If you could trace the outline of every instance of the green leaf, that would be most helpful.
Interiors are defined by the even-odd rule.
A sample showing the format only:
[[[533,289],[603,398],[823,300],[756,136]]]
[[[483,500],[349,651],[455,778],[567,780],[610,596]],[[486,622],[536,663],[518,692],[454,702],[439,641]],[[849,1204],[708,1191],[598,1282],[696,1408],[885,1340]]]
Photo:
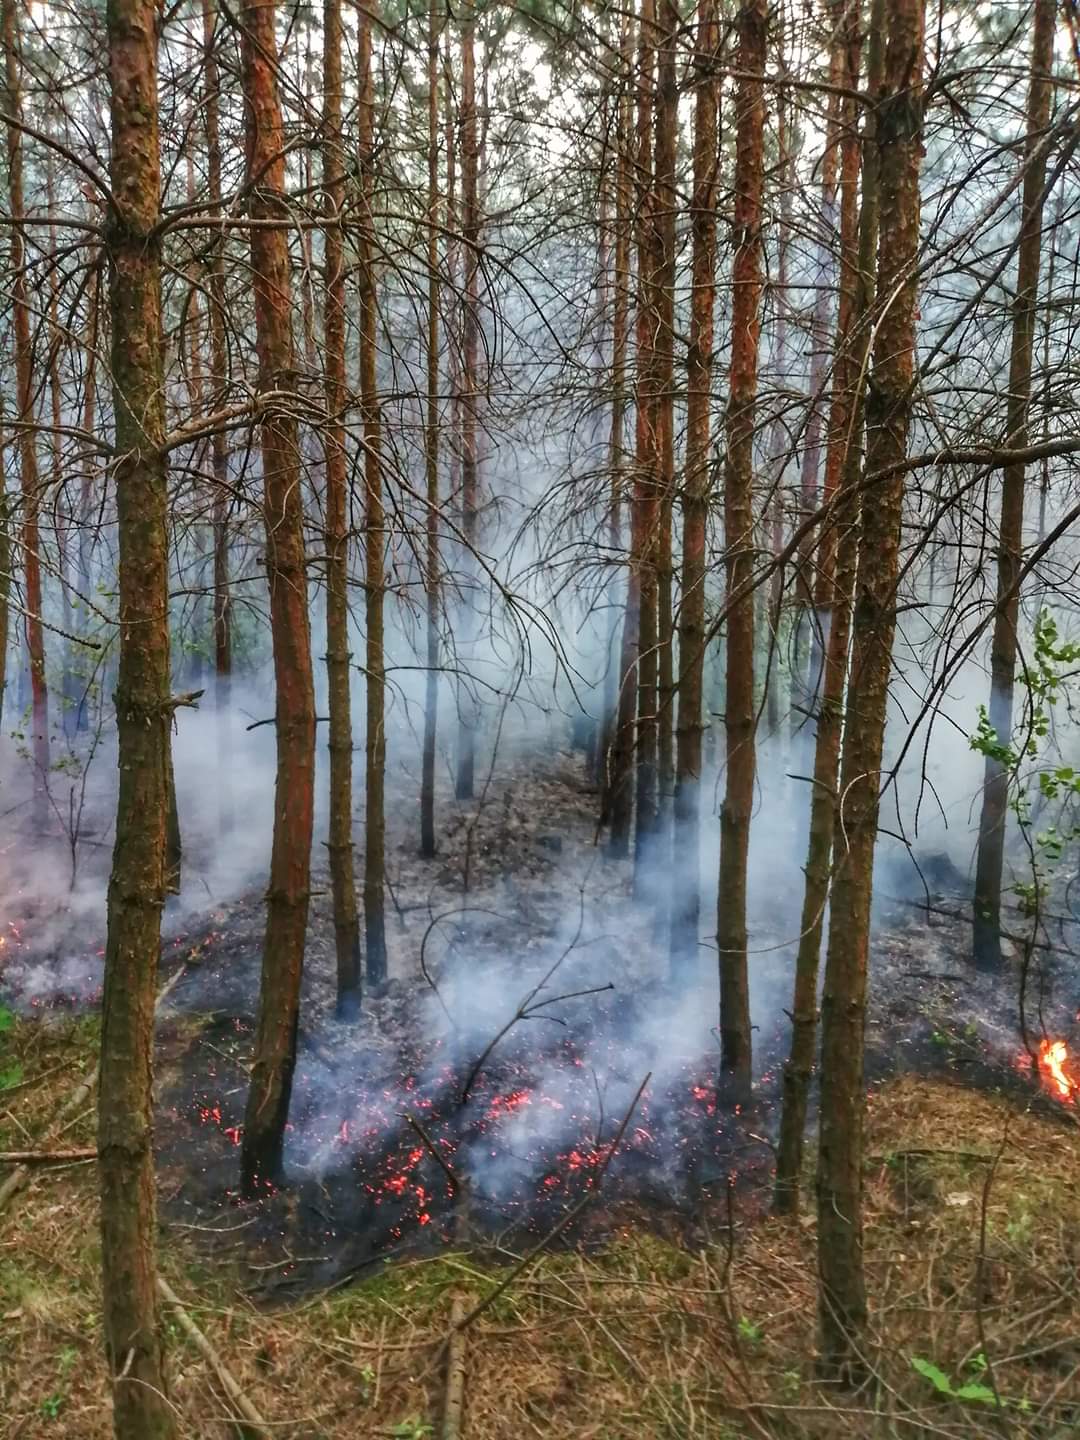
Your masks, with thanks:
[[[996,1399],[992,1390],[987,1387],[976,1382],[969,1382],[952,1392],[955,1399],[963,1401],[973,1401],[984,1404],[996,1405]]]
[[[0,1092],[12,1089],[21,1084],[24,1076],[24,1071],[21,1064],[15,1063],[0,1070]]]
[[[0,1033],[8,1031],[13,1028],[15,1021],[14,1013],[9,1009],[0,1004]]]
[[[930,1361],[920,1357],[913,1357],[911,1363],[914,1370],[925,1378],[930,1381],[938,1392],[947,1395],[953,1395],[953,1388],[949,1377],[938,1367]]]

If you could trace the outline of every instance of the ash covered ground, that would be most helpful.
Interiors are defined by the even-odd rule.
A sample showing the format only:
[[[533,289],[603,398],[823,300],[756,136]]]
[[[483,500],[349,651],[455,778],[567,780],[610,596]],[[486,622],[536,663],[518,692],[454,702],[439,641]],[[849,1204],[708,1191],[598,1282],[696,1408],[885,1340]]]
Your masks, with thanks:
[[[630,901],[630,866],[607,861],[596,842],[596,793],[584,782],[581,756],[556,750],[502,766],[479,802],[463,808],[443,794],[441,853],[433,863],[417,858],[415,790],[403,775],[388,807],[388,927],[391,980],[348,1025],[334,1018],[334,948],[328,878],[316,868],[284,1189],[253,1203],[238,1200],[238,1156],[256,1004],[264,912],[259,890],[202,909],[192,893],[166,919],[163,978],[184,967],[159,1016],[157,1148],[164,1221],[184,1228],[211,1252],[223,1247],[248,1261],[254,1288],[267,1299],[332,1284],[395,1256],[466,1242],[520,1250],[564,1224],[561,1240],[598,1243],[624,1225],[644,1225],[695,1244],[767,1202],[801,889],[772,885],[768,868],[756,866],[752,968],[758,1098],[751,1114],[740,1114],[717,1095],[716,955],[703,943],[698,981],[680,992],[669,977],[666,940],[653,909]],[[1023,1089],[1050,1112],[1065,1107],[1030,1084],[1019,1025],[1019,976],[998,980],[973,974],[963,910],[962,876],[927,865],[929,893],[887,868],[880,877],[868,1035],[869,1084],[902,1070],[951,1075],[959,1084]],[[92,911],[82,906],[63,942],[63,915],[49,916],[47,950],[34,943],[35,915],[23,915],[6,937],[2,985],[12,1001],[41,1010],[95,1006],[99,994],[101,935],[88,936]],[[1070,960],[1039,950],[1023,997],[1030,1032],[1074,1039],[1078,992]]]

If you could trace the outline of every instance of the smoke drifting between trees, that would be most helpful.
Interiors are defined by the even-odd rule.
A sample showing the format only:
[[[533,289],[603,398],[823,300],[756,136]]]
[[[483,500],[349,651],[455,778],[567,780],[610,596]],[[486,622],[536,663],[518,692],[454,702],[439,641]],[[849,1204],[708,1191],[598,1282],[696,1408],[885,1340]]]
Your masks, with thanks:
[[[1,983],[22,1007],[66,989],[103,1002],[99,1133],[108,1345],[119,1435],[173,1433],[154,1328],[151,1063],[158,956],[176,935],[265,890],[258,985],[247,953],[233,1000],[251,1064],[236,1146],[236,1184],[249,1202],[273,1196],[364,1128],[363,1106],[413,1043],[413,1080],[477,1213],[573,1154],[585,1061],[608,1112],[589,1163],[616,1174],[612,1116],[652,1106],[658,1132],[618,1131],[670,1180],[679,1147],[721,1165],[742,1129],[776,1138],[774,1209],[799,1210],[808,1123],[815,1124],[822,1364],[842,1384],[863,1378],[868,1319],[861,1233],[865,1030],[875,924],[892,905],[944,896],[972,925],[970,965],[1018,1011],[1017,1034],[1034,1057],[1028,985],[1039,947],[1071,947],[1076,738],[1069,701],[1075,642],[1078,407],[1070,367],[1076,321],[1077,47],[1072,6],[957,6],[928,24],[922,0],[819,0],[813,5],[488,6],[186,6],[162,16],[143,0],[23,8],[4,0],[5,317],[0,334],[0,696],[14,849],[4,859],[8,907],[35,930],[11,946]],[[514,793],[556,772],[566,790],[533,840],[576,860],[530,885],[514,871]],[[469,1097],[496,1057],[544,1100],[509,1118],[495,1092]],[[537,1019],[581,1026],[597,1029],[560,1055],[533,1040]],[[312,950],[309,919],[330,914],[333,961]],[[74,932],[107,928],[103,973]],[[505,806],[505,859],[492,852],[491,806]],[[478,940],[478,915],[525,927]],[[177,992],[192,1009],[215,1008],[195,982]]]

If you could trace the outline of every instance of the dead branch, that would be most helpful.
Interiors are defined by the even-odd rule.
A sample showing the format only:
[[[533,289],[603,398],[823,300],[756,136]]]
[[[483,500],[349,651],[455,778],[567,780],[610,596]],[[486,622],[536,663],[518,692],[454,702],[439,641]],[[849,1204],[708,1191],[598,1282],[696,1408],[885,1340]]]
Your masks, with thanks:
[[[510,1269],[506,1276],[480,1301],[466,1314],[448,1335],[444,1343],[448,1348],[455,1332],[465,1330],[490,1307],[539,1256],[551,1244],[566,1230],[583,1210],[595,1199],[607,1170],[618,1150],[633,1115],[652,1075],[651,1070],[642,1081],[608,1148],[608,1152],[598,1169],[592,1186],[584,1196],[566,1212],[550,1231]]]
[[[254,1405],[246,1396],[237,1382],[205,1335],[192,1318],[168,1283],[159,1275],[157,1279],[158,1293],[171,1307],[181,1328],[216,1374],[223,1390],[243,1421],[242,1429],[262,1440],[271,1440],[271,1429]]]
[[[451,1308],[451,1331],[447,1347],[446,1380],[441,1433],[442,1440],[459,1440],[464,1406],[466,1335],[461,1323],[465,1315],[465,1300],[459,1292],[453,1296]]]
[[[415,1117],[410,1112],[399,1112],[406,1122],[415,1132],[428,1152],[445,1174],[455,1194],[459,1193],[465,1188],[464,1182],[447,1162],[425,1129]]]
[[[12,1164],[19,1165],[69,1163],[88,1160],[96,1158],[98,1152],[95,1146],[63,1150],[28,1150],[0,1151],[0,1164]]]
[[[48,1143],[64,1132],[71,1122],[81,1114],[83,1107],[96,1089],[98,1077],[98,1067],[96,1062],[74,1091],[41,1136],[42,1143]],[[31,1172],[30,1163],[22,1162],[7,1177],[0,1187],[0,1215],[8,1203],[24,1186]],[[186,965],[181,965],[160,990],[155,1006],[155,1014],[186,972]]]

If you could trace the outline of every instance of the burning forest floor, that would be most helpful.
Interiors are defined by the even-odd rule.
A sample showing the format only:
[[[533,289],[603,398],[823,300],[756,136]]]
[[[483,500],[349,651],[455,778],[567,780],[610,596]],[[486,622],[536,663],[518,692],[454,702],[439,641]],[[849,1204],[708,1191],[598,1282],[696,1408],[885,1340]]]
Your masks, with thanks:
[[[469,1433],[585,1436],[879,1433],[904,1422],[954,1435],[976,1435],[987,1401],[949,1393],[978,1384],[984,1351],[1016,1434],[1063,1435],[1080,1422],[1080,1331],[1072,1237],[1080,1214],[1080,1158],[1071,1085],[1027,1058],[1008,985],[973,975],[957,900],[885,904],[876,931],[868,1045],[872,1158],[868,1242],[882,1352],[879,1387],[839,1415],[812,1378],[813,1226],[767,1220],[775,1113],[799,895],[760,897],[753,946],[758,1079],[753,1114],[739,1117],[717,1101],[714,964],[676,1004],[652,910],[629,902],[630,870],[602,860],[595,844],[595,796],[583,786],[579,758],[559,754],[506,769],[475,808],[443,807],[447,828],[435,863],[415,857],[415,808],[403,783],[388,829],[390,982],[351,1025],[333,1018],[333,932],[325,876],[316,877],[285,1188],[254,1203],[237,1198],[239,1149],[264,915],[258,892],[215,906],[199,925],[171,923],[162,980],[177,980],[159,1011],[157,1149],[166,1272],[181,1295],[195,1296],[232,1368],[284,1435],[422,1434],[438,1412],[440,1354],[452,1294],[482,1300],[517,1257],[546,1241],[544,1252],[470,1327]],[[86,1168],[40,1171],[0,1242],[0,1308],[14,1358],[0,1401],[17,1434],[105,1435],[104,1387],[97,1360],[92,1179]],[[92,1054],[100,943],[76,955],[40,953],[27,915],[9,937],[2,986],[26,1016],[16,1023],[1,1133],[5,1148],[27,1148]],[[1065,968],[1033,971],[1026,1002],[1032,1050],[1044,1032],[1072,1044],[1078,998]],[[229,1433],[213,1376],[175,1334],[177,1397],[192,1436]],[[64,1146],[89,1142],[89,1114],[63,1135]]]
[[[587,1440],[729,1440],[748,1437],[1008,1436],[1063,1440],[1080,1426],[1080,1316],[1076,1240],[1080,1224],[1080,1151],[1066,1111],[1045,1116],[1011,1098],[909,1074],[875,1087],[869,1106],[866,1252],[875,1335],[874,1382],[847,1401],[814,1380],[814,1224],[735,1216],[693,1248],[624,1223],[602,1245],[544,1253],[515,1274],[516,1252],[489,1246],[481,1255],[448,1245],[438,1255],[403,1261],[290,1306],[261,1306],[252,1295],[276,1263],[224,1243],[254,1227],[243,1209],[219,1216],[212,1236],[164,1210],[160,1254],[161,1271],[273,1434],[296,1440],[433,1436],[443,1402],[443,1344],[455,1313],[475,1307],[511,1280],[467,1330],[465,1435],[497,1440],[534,1436]],[[5,1440],[108,1440],[112,1428],[101,1344],[95,1175],[90,1160],[40,1169],[0,1220],[0,1435]],[[3,1146],[26,1145],[43,1130],[92,1060],[98,1038],[93,1020],[68,1018],[50,1026],[18,1021],[7,1033],[6,1063],[21,1067],[21,1091],[9,1086],[0,1131]],[[182,1436],[223,1439],[236,1433],[218,1375],[167,1309],[162,1319],[171,1389]],[[92,1102],[61,1137],[72,1150],[93,1143]]]

